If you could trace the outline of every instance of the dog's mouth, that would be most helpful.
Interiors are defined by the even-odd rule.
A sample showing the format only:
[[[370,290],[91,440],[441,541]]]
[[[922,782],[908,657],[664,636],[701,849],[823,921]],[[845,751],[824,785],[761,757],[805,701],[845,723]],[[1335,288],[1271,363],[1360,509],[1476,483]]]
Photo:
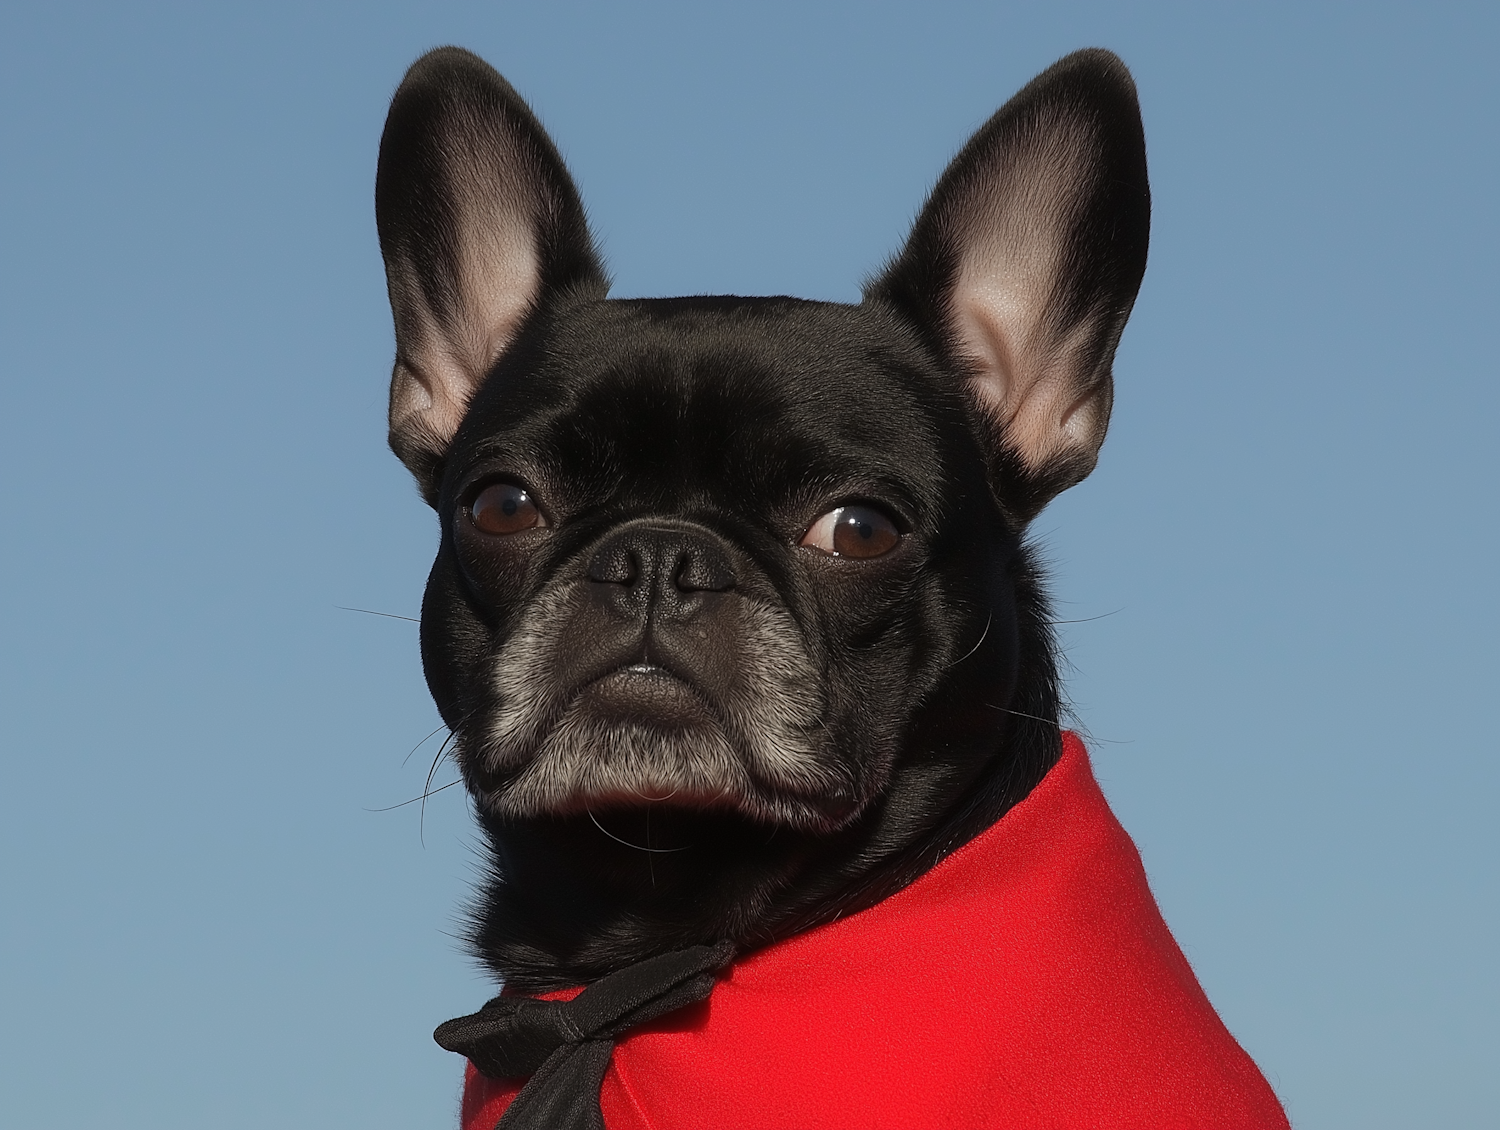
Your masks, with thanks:
[[[549,714],[535,713],[502,745],[491,743],[489,757],[468,760],[470,787],[485,809],[507,819],[586,816],[653,809],[687,812],[734,812],[758,822],[822,829],[841,822],[850,810],[852,791],[848,781],[813,744],[817,726],[775,732],[762,717],[724,702],[665,665],[637,658],[556,696]],[[469,743],[460,738],[461,755]]]
[[[581,688],[576,697],[580,705],[591,713],[618,723],[650,726],[668,731],[689,729],[718,724],[718,719],[707,698],[686,679],[665,667],[645,660],[625,665],[590,682]]]
[[[710,695],[683,674],[649,659],[635,659],[591,678],[560,698],[557,715],[535,758],[508,777],[497,794],[502,807],[515,813],[544,811],[557,816],[663,807],[698,811],[741,807],[742,799],[757,791],[729,735],[729,728]]]
[[[565,816],[647,806],[737,812],[755,821],[827,828],[843,819],[856,795],[852,776],[830,741],[820,677],[785,609],[765,602],[737,601],[711,622],[625,625],[600,617],[592,604],[562,585],[541,597],[498,655],[493,670],[493,706],[474,715],[477,726],[460,728],[459,752],[471,790],[484,809],[505,820]]]

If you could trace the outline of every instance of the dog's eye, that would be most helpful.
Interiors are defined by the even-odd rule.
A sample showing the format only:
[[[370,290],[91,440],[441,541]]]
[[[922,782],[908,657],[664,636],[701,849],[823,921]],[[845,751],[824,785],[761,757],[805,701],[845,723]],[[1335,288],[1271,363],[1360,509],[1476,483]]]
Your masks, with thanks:
[[[880,510],[868,505],[845,505],[830,511],[816,520],[803,537],[799,544],[831,556],[858,558],[874,558],[890,552],[899,543],[900,533],[893,521]]]
[[[548,524],[526,489],[513,484],[501,482],[489,485],[479,492],[468,507],[470,521],[480,532],[491,535],[508,535]]]

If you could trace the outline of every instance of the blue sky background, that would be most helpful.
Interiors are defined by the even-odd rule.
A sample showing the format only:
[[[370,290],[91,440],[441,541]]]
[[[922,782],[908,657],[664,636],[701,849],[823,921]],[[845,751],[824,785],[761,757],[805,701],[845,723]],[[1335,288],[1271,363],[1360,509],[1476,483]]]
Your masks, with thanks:
[[[1482,4],[306,4],[260,0],[255,5],[6,3],[0,19],[0,1122],[22,1128],[452,1127],[461,1065],[429,1040],[435,1023],[476,1007],[491,991],[452,938],[477,857],[461,790],[380,814],[421,791],[433,746],[406,755],[438,723],[421,678],[414,625],[340,610],[341,605],[413,616],[435,542],[434,522],[384,443],[384,396],[393,344],[371,209],[376,148],[389,94],[421,50],[454,41],[487,56],[532,102],[571,163],[623,295],[732,291],[846,299],[898,244],[932,180],[971,131],[1032,75],[1072,48],[1110,46],[1135,70],[1146,120],[1155,206],[1151,266],[1118,358],[1116,415],[1097,473],[1038,519],[1067,629],[1070,687],[1108,795],[1140,847],[1165,914],[1221,1013],[1305,1129],[1500,1125],[1497,768],[1497,316],[1500,7]]]

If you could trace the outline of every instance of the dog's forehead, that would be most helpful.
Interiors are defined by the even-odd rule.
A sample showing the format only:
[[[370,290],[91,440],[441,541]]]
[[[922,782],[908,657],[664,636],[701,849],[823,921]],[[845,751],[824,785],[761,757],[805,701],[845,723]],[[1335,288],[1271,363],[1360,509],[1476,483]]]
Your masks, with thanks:
[[[897,319],[859,307],[781,298],[709,298],[599,301],[551,318],[519,356],[508,359],[477,398],[465,429],[477,457],[509,452],[575,467],[590,465],[622,474],[665,474],[722,479],[778,478],[788,487],[847,477],[856,470],[911,494],[940,490],[946,460],[942,435],[954,406],[918,341]]]
[[[731,396],[747,406],[754,401],[794,413],[801,405],[824,407],[837,398],[848,410],[875,420],[920,411],[912,378],[916,354],[912,337],[895,321],[859,307],[786,298],[703,297],[617,301],[592,304],[559,321],[548,345],[581,392],[640,388],[671,397],[679,408]]]

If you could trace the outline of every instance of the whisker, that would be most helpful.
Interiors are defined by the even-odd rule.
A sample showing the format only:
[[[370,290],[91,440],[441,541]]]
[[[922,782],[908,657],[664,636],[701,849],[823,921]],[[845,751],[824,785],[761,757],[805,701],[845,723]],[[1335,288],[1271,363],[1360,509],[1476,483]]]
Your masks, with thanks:
[[[1065,620],[1053,620],[1049,622],[1054,626],[1085,623],[1103,619],[1118,614],[1124,610],[1122,607],[1111,612],[1085,618]]]
[[[345,606],[334,606],[340,610],[343,610],[387,618],[402,620],[414,623],[420,623],[420,619],[407,616]]]
[[[1041,722],[1050,725],[1057,725],[1056,720],[1049,719],[1008,708],[986,703],[982,705],[988,708],[1007,713],[1024,718]]]
[[[654,797],[648,796],[633,787],[629,790],[640,798],[648,802],[663,802],[672,798],[680,791],[680,787],[674,788],[672,792],[662,797]]]
[[[391,806],[379,808],[367,808],[363,810],[372,813],[386,813],[424,800],[429,797],[463,782],[461,777],[454,781],[429,791],[425,791],[421,796]]]
[[[964,655],[950,664],[950,668],[959,664],[976,653],[986,638],[992,624],[993,616],[993,610],[987,616],[986,624],[979,639],[973,647]]]
[[[421,799],[422,803],[420,811],[419,826],[419,841],[425,850],[425,801],[428,796],[432,780],[436,770],[454,737],[454,732],[450,731],[448,737],[441,743],[430,767],[424,785],[424,793]]]
[[[417,750],[434,736],[447,727],[440,725],[420,741],[417,745],[412,748],[403,760],[402,765],[404,767]]]
[[[609,838],[623,845],[639,851],[655,854],[668,854],[688,850],[687,846],[670,849],[660,849],[645,847],[631,843],[611,833],[600,824],[592,810],[587,809],[590,818],[598,829]]]

